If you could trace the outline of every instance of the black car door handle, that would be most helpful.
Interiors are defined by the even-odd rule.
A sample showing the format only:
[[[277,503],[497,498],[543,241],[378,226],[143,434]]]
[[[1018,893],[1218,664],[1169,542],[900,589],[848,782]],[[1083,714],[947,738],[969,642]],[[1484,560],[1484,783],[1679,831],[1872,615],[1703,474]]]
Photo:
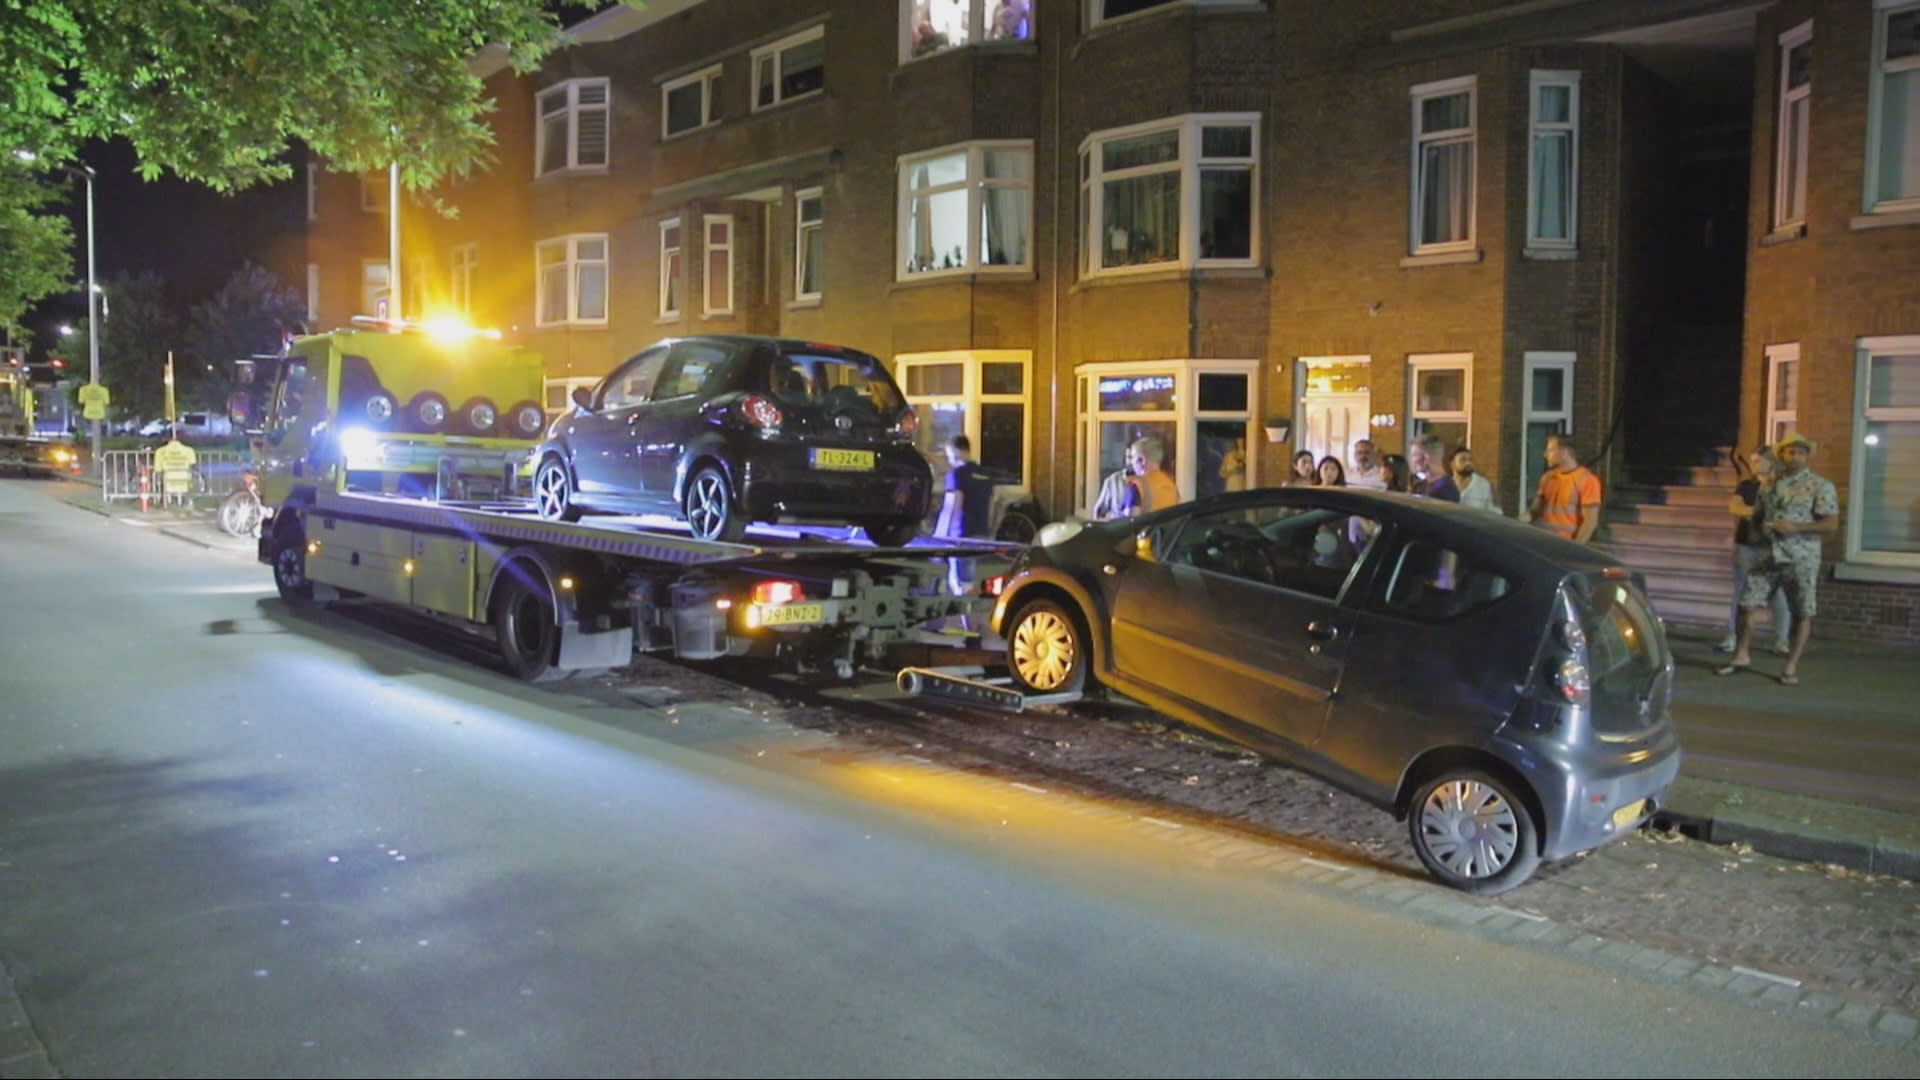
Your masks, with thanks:
[[[1306,631],[1309,636],[1321,641],[1331,641],[1337,639],[1339,635],[1339,628],[1319,621],[1314,621],[1307,624]]]

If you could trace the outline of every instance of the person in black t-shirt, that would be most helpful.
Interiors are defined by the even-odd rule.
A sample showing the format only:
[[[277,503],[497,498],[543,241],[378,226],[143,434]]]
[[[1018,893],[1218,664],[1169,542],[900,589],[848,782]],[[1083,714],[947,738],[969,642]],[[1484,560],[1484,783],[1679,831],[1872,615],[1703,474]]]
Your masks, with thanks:
[[[1728,632],[1717,647],[1718,652],[1731,653],[1736,645],[1736,628],[1741,599],[1749,572],[1755,562],[1770,554],[1772,541],[1760,510],[1761,494],[1773,480],[1776,462],[1770,448],[1763,445],[1743,459],[1734,457],[1736,468],[1745,474],[1739,481],[1728,503],[1729,511],[1737,518],[1736,543],[1733,550],[1734,588]],[[1774,650],[1778,655],[1790,652],[1791,617],[1785,590],[1775,589],[1769,599],[1775,639]]]
[[[947,443],[945,451],[949,465],[942,505],[934,532],[940,538],[982,538],[988,535],[992,497],[991,479],[982,467],[972,459],[970,439],[964,433],[954,435]],[[956,557],[949,560],[949,586],[954,596],[970,595],[974,586],[976,560],[969,557]]]

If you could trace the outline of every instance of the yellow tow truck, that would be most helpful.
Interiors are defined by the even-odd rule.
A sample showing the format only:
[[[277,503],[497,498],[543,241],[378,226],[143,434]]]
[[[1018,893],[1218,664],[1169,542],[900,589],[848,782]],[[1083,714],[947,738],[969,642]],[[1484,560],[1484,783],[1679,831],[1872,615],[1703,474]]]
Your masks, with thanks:
[[[548,422],[541,403],[546,369],[538,352],[500,342],[498,333],[449,322],[418,323],[356,318],[352,327],[294,339],[277,368],[262,427],[251,439],[263,504],[269,508],[312,497],[317,491],[391,493],[452,499],[512,497],[529,480],[529,455]]]
[[[15,471],[25,474],[51,477],[76,473],[81,469],[79,454],[69,440],[36,433],[34,396],[25,367],[9,364],[0,365],[0,471]]]

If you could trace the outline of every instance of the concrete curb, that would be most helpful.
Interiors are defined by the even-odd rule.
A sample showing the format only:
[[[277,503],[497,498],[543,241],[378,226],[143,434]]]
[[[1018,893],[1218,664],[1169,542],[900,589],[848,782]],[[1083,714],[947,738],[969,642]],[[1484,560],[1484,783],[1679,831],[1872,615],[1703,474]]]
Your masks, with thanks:
[[[1668,806],[1654,815],[1654,826],[1669,828],[1708,843],[1749,846],[1754,851],[1783,858],[1834,865],[1861,872],[1920,881],[1920,823],[1897,813],[1724,782],[1682,778],[1676,785]]]

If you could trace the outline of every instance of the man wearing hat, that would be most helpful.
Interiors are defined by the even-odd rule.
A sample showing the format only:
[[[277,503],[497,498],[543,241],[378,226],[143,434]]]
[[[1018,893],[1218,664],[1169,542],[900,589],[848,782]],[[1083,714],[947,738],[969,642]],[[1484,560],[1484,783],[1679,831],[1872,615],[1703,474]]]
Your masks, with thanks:
[[[1783,685],[1797,685],[1797,669],[1810,636],[1821,557],[1821,536],[1837,531],[1839,511],[1836,486],[1807,467],[1814,444],[1796,431],[1781,438],[1773,448],[1782,473],[1762,495],[1755,512],[1763,536],[1771,538],[1770,550],[1751,567],[1741,600],[1736,647],[1729,663],[1715,671],[1720,675],[1732,675],[1750,666],[1749,646],[1754,613],[1766,606],[1771,592],[1777,587],[1785,593],[1793,620],[1791,647],[1779,679]]]

